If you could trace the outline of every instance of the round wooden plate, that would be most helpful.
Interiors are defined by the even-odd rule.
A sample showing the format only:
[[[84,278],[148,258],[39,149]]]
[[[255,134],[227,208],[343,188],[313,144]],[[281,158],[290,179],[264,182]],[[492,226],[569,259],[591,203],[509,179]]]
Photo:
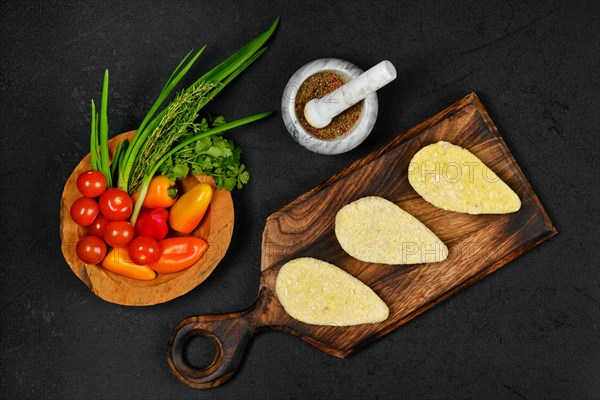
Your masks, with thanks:
[[[173,274],[158,274],[156,279],[149,281],[140,281],[112,273],[97,265],[84,264],[76,255],[76,245],[79,239],[86,235],[86,229],[75,224],[70,217],[70,208],[74,201],[81,196],[76,186],[76,179],[83,172],[90,169],[89,153],[76,167],[65,184],[61,200],[60,219],[60,231],[63,255],[72,270],[90,289],[93,293],[107,301],[123,305],[142,306],[162,303],[183,295],[197,286],[209,276],[224,256],[231,241],[234,223],[234,213],[231,195],[227,190],[217,190],[212,178],[205,176],[191,176],[179,182],[183,193],[200,182],[206,182],[212,185],[214,190],[211,202],[206,215],[201,223],[191,235],[202,238],[207,241],[209,248],[200,260],[190,268]],[[112,138],[108,143],[111,156],[119,142],[134,135],[135,131],[130,131]],[[176,236],[177,232],[170,232],[168,236]]]

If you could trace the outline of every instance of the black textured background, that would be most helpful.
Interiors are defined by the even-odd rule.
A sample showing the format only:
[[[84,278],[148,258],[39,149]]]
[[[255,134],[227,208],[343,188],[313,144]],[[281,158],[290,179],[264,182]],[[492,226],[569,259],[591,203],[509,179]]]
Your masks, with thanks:
[[[0,10],[1,264],[1,399],[435,399],[439,398],[516,399],[596,399],[600,397],[599,193],[599,2],[468,1],[336,2],[125,1],[71,2],[2,1]],[[334,173],[473,90],[478,93],[558,229],[559,235],[348,359],[336,359],[287,334],[270,332],[256,337],[238,374],[222,387],[198,392],[176,381],[165,363],[166,341],[173,327],[186,316],[240,310],[252,303],[258,288],[261,234],[265,217]],[[361,147],[341,156],[320,156],[302,149],[287,134],[279,114],[231,134],[244,150],[244,160],[251,171],[251,184],[235,193],[236,223],[231,249],[213,275],[197,289],[169,303],[145,308],[122,307],[98,299],[75,277],[61,256],[58,227],[60,195],[67,176],[88,150],[89,101],[99,100],[103,69],[111,71],[109,119],[111,135],[136,128],[173,67],[185,53],[206,43],[210,46],[189,78],[212,66],[267,27],[277,15],[283,18],[266,54],[207,108],[232,119],[256,112],[277,109],[286,80],[304,63],[327,55],[347,59],[366,69],[384,58],[394,62],[400,78],[380,92],[380,116],[373,133]]]

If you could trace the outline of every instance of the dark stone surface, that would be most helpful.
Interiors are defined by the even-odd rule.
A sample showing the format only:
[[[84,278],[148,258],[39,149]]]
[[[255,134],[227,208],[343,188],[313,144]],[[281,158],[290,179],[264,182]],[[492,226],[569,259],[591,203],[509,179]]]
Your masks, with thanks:
[[[242,399],[389,399],[393,398],[590,399],[600,397],[600,317],[598,156],[600,51],[599,2],[531,2],[427,1],[363,3],[186,1],[142,2],[65,2],[3,1],[0,10],[1,175],[1,353],[0,398],[5,399]],[[251,304],[257,292],[262,224],[267,216],[340,169],[473,90],[479,94],[559,231],[559,235],[348,359],[336,359],[285,333],[267,333],[256,337],[238,374],[229,383],[209,391],[194,391],[175,380],[165,362],[166,341],[174,325],[189,315],[239,310]],[[380,93],[380,116],[374,132],[362,146],[347,154],[332,157],[309,153],[292,141],[278,115],[234,133],[253,178],[245,190],[235,192],[236,224],[232,245],[221,265],[201,287],[169,303],[142,309],[112,305],[94,296],[71,272],[61,255],[58,228],[60,196],[65,179],[88,150],[89,99],[99,100],[103,69],[111,70],[110,135],[136,128],[177,60],[190,49],[210,44],[194,74],[206,70],[266,27],[279,14],[283,19],[268,52],[207,108],[231,119],[266,110],[277,110],[285,82],[303,63],[325,56],[342,57],[366,68],[385,58],[395,63],[400,78]]]

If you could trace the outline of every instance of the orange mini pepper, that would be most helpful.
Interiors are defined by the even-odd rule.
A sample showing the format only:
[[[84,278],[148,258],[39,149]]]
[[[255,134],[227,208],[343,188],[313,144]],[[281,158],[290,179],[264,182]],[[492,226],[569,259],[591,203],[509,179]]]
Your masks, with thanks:
[[[176,201],[178,192],[175,182],[171,181],[165,176],[161,175],[158,175],[153,177],[149,184],[148,191],[142,205],[147,208],[167,208],[173,205]],[[141,189],[140,187],[132,196],[133,201],[137,203]]]
[[[113,248],[106,256],[102,262],[102,266],[106,269],[114,273],[122,275],[133,279],[142,280],[153,280],[156,276],[155,271],[148,266],[135,264],[130,257],[127,248]]]
[[[204,254],[208,247],[207,242],[200,238],[194,237],[174,237],[159,241],[159,259],[148,266],[159,273],[166,274],[180,271],[190,267],[198,261]]]
[[[212,187],[205,183],[199,183],[181,196],[175,203],[170,210],[169,217],[169,224],[173,230],[183,233],[190,233],[196,228],[204,216],[209,205],[212,195]]]

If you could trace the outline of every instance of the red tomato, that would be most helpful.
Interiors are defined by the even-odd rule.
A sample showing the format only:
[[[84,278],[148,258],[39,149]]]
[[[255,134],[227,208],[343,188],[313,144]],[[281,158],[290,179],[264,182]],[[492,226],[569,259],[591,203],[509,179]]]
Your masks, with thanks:
[[[106,243],[113,247],[122,247],[127,246],[134,236],[134,229],[130,222],[124,221],[111,221],[106,227],[104,234],[104,239]]]
[[[75,223],[82,226],[86,226],[91,225],[97,216],[99,212],[99,207],[95,200],[85,197],[81,197],[74,202],[71,207],[70,212],[71,217]]]
[[[95,236],[87,235],[89,236],[85,236],[79,240],[76,246],[76,253],[80,260],[87,264],[98,264],[105,258],[107,251],[107,246],[103,240]]]
[[[103,215],[100,212],[91,225],[87,226],[87,232],[89,235],[93,235],[103,239],[106,227],[110,221]]]
[[[83,196],[90,198],[100,196],[106,189],[107,181],[103,173],[95,170],[91,170],[82,173],[77,179],[76,184],[79,191]]]
[[[153,238],[145,236],[141,236],[134,239],[129,243],[128,248],[129,255],[132,261],[139,265],[145,265],[157,261],[160,255],[160,248],[158,242]]]
[[[112,221],[121,221],[126,219],[132,214],[133,203],[131,197],[123,190],[116,188],[110,188],[102,194],[99,200],[99,206],[100,210],[105,217]]]

